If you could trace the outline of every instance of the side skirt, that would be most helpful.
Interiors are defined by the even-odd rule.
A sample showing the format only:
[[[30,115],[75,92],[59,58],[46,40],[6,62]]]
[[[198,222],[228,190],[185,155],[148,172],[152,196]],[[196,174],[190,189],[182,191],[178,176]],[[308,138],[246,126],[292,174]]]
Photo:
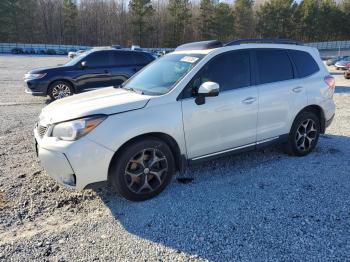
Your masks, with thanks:
[[[282,144],[287,142],[289,134],[285,134],[283,135],[277,136],[250,144],[230,149],[209,154],[202,156],[197,157],[190,159],[187,160],[188,165],[193,165],[201,163],[205,161],[209,161],[218,158],[241,153],[255,150],[276,145]]]

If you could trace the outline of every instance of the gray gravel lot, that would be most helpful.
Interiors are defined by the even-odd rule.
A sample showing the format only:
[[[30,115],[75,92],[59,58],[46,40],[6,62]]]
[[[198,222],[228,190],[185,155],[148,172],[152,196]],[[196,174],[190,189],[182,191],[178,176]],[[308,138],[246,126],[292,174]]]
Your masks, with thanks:
[[[175,179],[161,195],[149,201],[138,203],[129,202],[115,195],[111,189],[76,191],[67,190],[48,177],[39,165],[34,153],[32,128],[47,99],[33,97],[24,93],[22,79],[24,73],[31,68],[65,63],[66,57],[0,56],[0,240],[0,260],[19,261],[31,260],[66,261],[197,261],[201,260],[220,261],[350,261],[350,80],[345,80],[339,71],[332,73],[338,78],[335,99],[337,109],[334,123],[321,138],[315,151],[307,157],[300,158],[287,156],[278,149],[269,149],[225,158],[191,168],[187,175],[195,178],[191,184],[180,184]]]

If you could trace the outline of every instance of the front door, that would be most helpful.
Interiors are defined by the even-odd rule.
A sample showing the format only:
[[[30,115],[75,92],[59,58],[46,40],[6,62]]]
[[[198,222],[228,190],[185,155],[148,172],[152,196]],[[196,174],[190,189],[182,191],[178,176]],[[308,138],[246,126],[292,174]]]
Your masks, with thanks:
[[[258,109],[258,92],[256,87],[251,85],[250,64],[250,52],[244,51],[232,51],[221,54],[215,57],[203,67],[197,75],[192,80],[184,91],[184,97],[182,101],[183,120],[188,158],[193,159],[202,157],[213,154],[217,154],[247,146],[252,145],[256,142],[256,129]],[[200,84],[209,81],[218,83],[220,87],[220,92],[218,97],[207,97],[204,105],[196,105],[194,96]]]

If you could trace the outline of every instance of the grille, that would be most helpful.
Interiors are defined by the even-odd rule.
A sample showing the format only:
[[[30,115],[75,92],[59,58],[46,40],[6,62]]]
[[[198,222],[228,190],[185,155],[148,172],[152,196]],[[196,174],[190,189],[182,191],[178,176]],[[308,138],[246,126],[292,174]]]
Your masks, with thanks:
[[[47,130],[47,127],[39,125],[38,126],[38,133],[40,138],[42,138],[45,134]]]

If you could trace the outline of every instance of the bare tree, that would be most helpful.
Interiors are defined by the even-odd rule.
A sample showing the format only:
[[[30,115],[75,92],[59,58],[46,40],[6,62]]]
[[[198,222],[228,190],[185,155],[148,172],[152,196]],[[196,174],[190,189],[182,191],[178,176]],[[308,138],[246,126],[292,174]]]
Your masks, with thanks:
[[[331,0],[302,0],[297,3],[291,0],[272,0],[253,5],[253,0],[235,0],[234,4],[229,5],[210,0],[86,0],[0,0],[0,42],[44,43],[51,44],[76,44],[93,46],[118,44],[128,46],[134,43],[138,43],[145,47],[174,47],[181,43],[204,39],[217,38],[226,41],[232,38],[249,38],[258,35],[266,37],[291,37],[297,40],[314,41],[350,39],[349,22],[349,12],[350,0],[335,2]]]

